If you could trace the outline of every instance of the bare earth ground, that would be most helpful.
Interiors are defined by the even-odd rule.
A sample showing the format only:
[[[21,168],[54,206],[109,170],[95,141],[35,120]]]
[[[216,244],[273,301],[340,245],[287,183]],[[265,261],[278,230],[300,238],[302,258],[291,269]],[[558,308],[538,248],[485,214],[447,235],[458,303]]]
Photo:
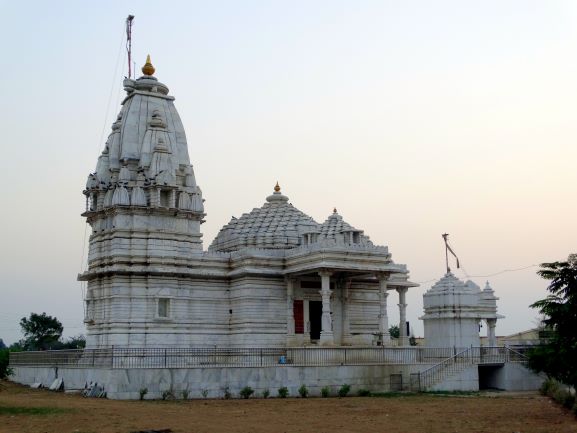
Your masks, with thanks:
[[[411,395],[391,398],[378,397],[312,398],[229,400],[151,401],[117,401],[102,399],[90,399],[79,396],[32,389],[1,381],[0,400],[0,433],[124,433],[152,429],[171,429],[174,433],[219,432],[342,432],[473,433],[560,433],[577,432],[577,417],[536,393],[492,393],[464,396]],[[41,413],[21,413],[32,408],[52,408],[36,410]]]

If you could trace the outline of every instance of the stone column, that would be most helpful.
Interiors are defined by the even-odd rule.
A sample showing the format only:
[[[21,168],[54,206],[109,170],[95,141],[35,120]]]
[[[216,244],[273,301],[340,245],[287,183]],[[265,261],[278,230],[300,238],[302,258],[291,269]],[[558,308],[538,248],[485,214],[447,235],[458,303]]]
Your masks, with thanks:
[[[295,331],[294,308],[294,285],[295,281],[291,278],[287,278],[286,282],[287,284],[286,314],[287,316],[287,345],[291,346],[295,344]]]
[[[406,327],[406,306],[407,308],[406,299],[406,293],[408,289],[407,287],[400,287],[396,289],[399,295],[399,318],[400,316],[399,325],[399,346],[408,346],[408,339]]]
[[[379,314],[378,318],[379,322],[379,332],[381,339],[383,345],[387,345],[390,341],[389,324],[388,320],[387,303],[387,299],[388,295],[387,288],[388,275],[384,274],[378,274],[377,277],[379,281]]]
[[[334,344],[334,337],[332,327],[332,323],[330,305],[330,299],[332,291],[330,289],[330,277],[333,273],[325,270],[318,273],[321,276],[322,288],[320,292],[322,299],[322,309],[321,328],[320,341],[321,345],[330,345]]]
[[[493,347],[497,346],[496,333],[495,334],[496,323],[497,319],[487,319],[486,321],[487,325],[487,329],[488,345],[492,347]]]
[[[342,345],[350,345],[351,343],[350,323],[349,300],[350,296],[349,289],[352,282],[351,279],[347,281],[343,281],[342,292],[342,303],[343,301],[342,309],[343,313],[342,326],[343,327],[342,334]]]

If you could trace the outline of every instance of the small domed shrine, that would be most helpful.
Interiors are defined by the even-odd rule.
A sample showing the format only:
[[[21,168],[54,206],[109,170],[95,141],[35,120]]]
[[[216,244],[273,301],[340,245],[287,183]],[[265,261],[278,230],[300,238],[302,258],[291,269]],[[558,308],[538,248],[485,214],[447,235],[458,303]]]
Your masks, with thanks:
[[[205,218],[203,198],[190,162],[185,131],[167,87],[154,76],[155,70],[148,56],[141,78],[124,80],[125,99],[93,173],[89,175],[84,193],[87,199],[86,218],[92,229],[89,244],[88,269],[78,277],[86,283],[87,348],[126,347],[271,347],[321,345],[351,345],[390,344],[387,299],[390,292],[397,291],[401,333],[398,344],[407,345],[405,296],[408,289],[417,285],[409,281],[406,266],[394,263],[387,247],[374,245],[364,233],[345,222],[336,210],[321,224],[293,206],[277,184],[262,206],[231,220],[220,231],[207,251],[203,251],[200,227]]]
[[[472,281],[462,282],[449,271],[423,295],[423,303],[425,314],[420,318],[424,323],[424,339],[427,347],[452,347],[463,348],[480,346],[480,340],[479,333],[481,321],[485,320],[487,325],[489,346],[496,346],[495,328],[497,319],[504,317],[497,314],[497,297],[487,281],[484,291]]]

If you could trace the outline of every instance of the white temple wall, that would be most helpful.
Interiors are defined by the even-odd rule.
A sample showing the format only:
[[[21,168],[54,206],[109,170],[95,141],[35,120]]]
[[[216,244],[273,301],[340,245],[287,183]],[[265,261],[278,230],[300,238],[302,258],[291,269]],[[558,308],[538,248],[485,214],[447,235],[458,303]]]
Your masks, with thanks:
[[[229,298],[225,280],[191,279],[173,277],[116,276],[91,280],[88,284],[88,303],[87,320],[93,319],[95,324],[88,323],[87,347],[120,346],[141,347],[145,346],[156,347],[225,346],[229,344]],[[166,318],[159,314],[159,302],[166,302]]]
[[[230,345],[240,347],[254,347],[285,346],[287,331],[287,310],[286,306],[287,292],[287,286],[283,277],[277,278],[261,278],[256,277],[245,277],[233,280],[230,284],[230,308],[232,312],[229,319],[230,327]]]
[[[375,339],[375,335],[379,330],[378,324],[379,306],[378,288],[376,285],[372,286],[366,284],[353,283],[349,291],[349,303],[350,325],[351,339],[353,344],[361,344],[372,345]]]
[[[351,388],[350,395],[354,395],[360,389],[382,392],[391,391],[391,375],[402,375],[403,389],[409,389],[410,375],[433,364],[406,364],[396,365],[324,366],[320,367],[283,365],[268,367],[217,367],[178,369],[174,368],[154,369],[119,369],[89,368],[15,367],[14,381],[23,384],[41,383],[48,387],[56,377],[62,378],[66,390],[82,390],[87,382],[96,382],[104,387],[109,399],[139,399],[139,389],[148,388],[145,399],[160,399],[165,391],[172,391],[177,398],[182,398],[182,390],[188,390],[191,398],[203,398],[202,391],[207,390],[207,398],[222,398],[226,387],[235,399],[243,387],[248,386],[254,388],[256,396],[261,396],[264,390],[269,390],[271,397],[276,397],[278,388],[287,386],[290,396],[298,396],[298,389],[302,384],[306,385],[312,396],[319,396],[323,387],[328,386],[333,397],[343,384],[349,384]]]
[[[470,318],[446,318],[444,319],[428,319],[424,328],[424,336],[427,347],[475,347],[480,346],[479,327],[479,323],[478,319]]]

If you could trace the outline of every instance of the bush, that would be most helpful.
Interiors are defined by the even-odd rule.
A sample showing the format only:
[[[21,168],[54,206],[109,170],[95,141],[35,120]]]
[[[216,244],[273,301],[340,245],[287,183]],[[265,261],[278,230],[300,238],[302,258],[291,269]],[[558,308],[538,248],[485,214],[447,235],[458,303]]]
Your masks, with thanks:
[[[186,400],[189,398],[190,393],[188,389],[185,389],[181,391],[182,397],[185,401]]]
[[[9,356],[10,350],[6,348],[2,349],[0,349],[0,379],[2,379],[6,378],[12,374],[13,372],[11,368],[9,366]]]
[[[245,399],[248,399],[254,392],[254,390],[249,386],[245,386],[245,387],[241,389],[240,394],[241,397]]]
[[[552,396],[555,401],[567,408],[570,409],[574,406],[575,402],[575,398],[568,389],[559,388],[554,392],[553,396]]]
[[[224,399],[229,399],[233,396],[232,395],[230,391],[228,386],[223,389],[223,395]]]
[[[262,393],[263,398],[265,399],[269,397],[270,396],[270,392],[269,389],[265,389]]]
[[[148,388],[144,387],[139,390],[140,398],[138,399],[143,400],[144,400],[144,396],[148,393]]]
[[[321,397],[326,398],[330,396],[330,388],[327,386],[326,386],[321,389]]]
[[[208,392],[208,389],[202,389],[201,392],[201,394],[203,398],[207,398],[209,390]]]
[[[278,397],[281,398],[285,398],[289,395],[289,391],[287,387],[282,387],[278,389]]]
[[[175,396],[172,390],[166,390],[162,392],[162,400],[174,400],[175,398]]]
[[[361,397],[367,397],[371,396],[371,392],[369,390],[365,389],[359,389],[357,393],[358,396]]]
[[[349,386],[351,385],[345,384],[341,386],[341,387],[338,391],[338,396],[341,397],[346,397],[350,391],[351,387]]]
[[[539,390],[540,394],[550,397],[558,403],[571,410],[575,411],[577,405],[575,404],[576,400],[572,392],[566,387],[556,380],[549,377],[546,381],[544,381]]]
[[[304,398],[308,397],[309,391],[307,387],[304,384],[299,387],[298,391],[301,397]]]
[[[541,394],[546,396],[553,397],[553,394],[559,389],[559,385],[557,381],[551,378],[548,378],[548,379],[544,381],[539,390]]]

